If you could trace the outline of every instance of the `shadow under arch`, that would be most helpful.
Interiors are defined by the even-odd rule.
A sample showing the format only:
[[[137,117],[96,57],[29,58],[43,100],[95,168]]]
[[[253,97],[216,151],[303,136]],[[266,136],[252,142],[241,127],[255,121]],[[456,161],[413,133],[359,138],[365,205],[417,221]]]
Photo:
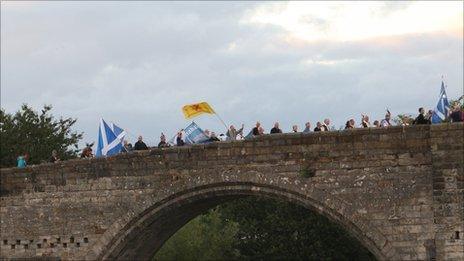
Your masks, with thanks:
[[[361,219],[357,219],[355,224],[339,211],[347,206],[341,206],[341,209],[335,209],[308,195],[299,193],[279,187],[248,182],[237,182],[235,183],[218,183],[197,187],[174,194],[160,201],[138,214],[130,213],[116,222],[104,233],[102,237],[86,255],[85,259],[110,260],[150,260],[166,241],[186,223],[207,210],[227,201],[248,196],[257,196],[282,199],[317,212],[340,225],[354,237],[379,260],[393,260],[397,256],[395,250],[381,232]],[[330,199],[334,197],[324,191],[315,189],[317,194]]]

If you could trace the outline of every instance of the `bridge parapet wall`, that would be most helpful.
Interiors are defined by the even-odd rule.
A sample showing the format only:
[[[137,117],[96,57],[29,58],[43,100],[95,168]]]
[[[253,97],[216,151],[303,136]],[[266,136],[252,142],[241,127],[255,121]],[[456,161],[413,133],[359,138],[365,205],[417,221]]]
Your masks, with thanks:
[[[267,135],[250,140],[158,149],[154,148],[150,151],[142,151],[105,158],[81,159],[70,160],[58,163],[51,163],[32,166],[24,169],[13,168],[1,170],[1,192],[3,196],[23,194],[56,190],[66,190],[66,185],[72,185],[78,181],[84,182],[101,178],[133,175],[142,176],[174,169],[204,168],[213,165],[244,165],[251,164],[289,162],[302,163],[310,168],[322,171],[335,169],[346,170],[362,167],[380,167],[395,162],[399,166],[405,166],[409,164],[431,164],[424,156],[430,152],[430,127],[424,125],[404,128],[400,127],[394,127],[387,129],[357,129],[346,131],[325,132],[305,134],[283,134]],[[410,158],[406,154],[396,156],[403,151],[410,154]],[[295,169],[300,169],[301,165],[295,164]],[[457,124],[454,128],[461,126]]]

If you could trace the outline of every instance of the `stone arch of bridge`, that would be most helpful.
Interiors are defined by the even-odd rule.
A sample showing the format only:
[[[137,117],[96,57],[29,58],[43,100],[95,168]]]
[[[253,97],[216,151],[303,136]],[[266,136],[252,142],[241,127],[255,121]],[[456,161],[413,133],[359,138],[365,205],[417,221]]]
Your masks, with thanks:
[[[182,191],[160,201],[139,213],[129,213],[117,221],[105,232],[101,238],[86,255],[84,259],[99,260],[150,260],[162,246],[164,242],[189,221],[207,210],[227,201],[248,196],[258,196],[282,199],[305,207],[327,217],[334,222],[338,223],[351,234],[379,260],[396,260],[397,254],[394,248],[380,231],[361,218],[353,216],[346,202],[341,200],[322,190],[314,189],[302,193],[275,186],[243,182],[235,183],[220,183],[207,185]]]

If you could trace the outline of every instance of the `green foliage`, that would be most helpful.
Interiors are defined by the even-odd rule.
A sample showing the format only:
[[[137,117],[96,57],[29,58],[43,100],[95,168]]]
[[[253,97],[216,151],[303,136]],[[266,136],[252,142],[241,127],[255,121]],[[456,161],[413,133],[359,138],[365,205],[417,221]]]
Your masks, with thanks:
[[[240,260],[323,260],[374,260],[374,257],[342,228],[321,215],[300,206],[282,201],[251,197],[230,202],[220,206],[223,218],[239,223],[239,229],[234,246],[240,253]]]
[[[305,178],[315,177],[313,176],[315,176],[315,170],[307,168],[307,167],[300,169],[300,175]]]
[[[0,111],[0,128],[1,140],[0,145],[1,167],[11,167],[16,165],[16,157],[28,153],[30,157],[28,164],[36,164],[49,160],[52,150],[57,150],[58,154],[61,159],[68,159],[77,156],[77,146],[78,142],[82,137],[82,133],[71,132],[71,127],[76,123],[76,119],[65,118],[56,119],[49,113],[53,107],[45,105],[40,114],[25,104],[14,114],[7,114],[2,108]]]
[[[220,259],[237,257],[238,253],[232,247],[238,228],[237,224],[223,219],[217,209],[213,209],[206,214],[199,216],[191,221],[182,228],[164,244],[160,251],[155,255],[154,260],[216,260]]]
[[[454,108],[455,106],[459,106],[461,110],[464,110],[464,95],[459,98],[457,99],[456,100],[452,99],[449,100],[450,108]]]
[[[412,125],[413,121],[414,121],[414,117],[412,115],[408,114],[400,114],[392,120],[396,123],[395,124],[400,126],[403,125]]]
[[[303,207],[276,200],[265,198],[249,197],[228,202],[192,220],[170,239],[165,244],[155,256],[154,260],[309,260],[376,260],[373,256],[342,228],[320,215]]]

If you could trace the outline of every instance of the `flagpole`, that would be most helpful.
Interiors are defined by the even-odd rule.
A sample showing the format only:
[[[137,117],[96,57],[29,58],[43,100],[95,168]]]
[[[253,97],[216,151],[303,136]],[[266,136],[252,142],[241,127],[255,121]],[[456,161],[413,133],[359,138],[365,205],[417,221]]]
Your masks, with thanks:
[[[218,118],[225,127],[225,128],[227,132],[228,128],[224,121],[222,119],[219,115],[219,113],[218,115],[216,111],[215,114],[217,118]]]

